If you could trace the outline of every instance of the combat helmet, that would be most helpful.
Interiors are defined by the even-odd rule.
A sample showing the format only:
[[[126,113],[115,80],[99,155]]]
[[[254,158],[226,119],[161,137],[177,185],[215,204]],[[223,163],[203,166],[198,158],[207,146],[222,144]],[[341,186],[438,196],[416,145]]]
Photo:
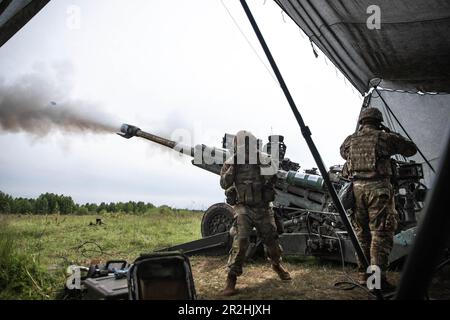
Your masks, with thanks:
[[[248,148],[249,146],[250,145],[257,144],[257,138],[249,131],[243,130],[239,130],[236,134],[234,138],[234,145],[235,149],[238,148]]]
[[[253,158],[257,156],[258,148],[258,141],[256,137],[249,131],[243,130],[239,130],[236,134],[234,138],[234,147],[235,155],[242,156],[248,161],[248,157]]]
[[[372,107],[370,107],[365,109],[360,113],[359,122],[360,123],[361,123],[366,120],[371,120],[376,122],[380,122],[380,123],[384,121],[381,111],[376,108]]]

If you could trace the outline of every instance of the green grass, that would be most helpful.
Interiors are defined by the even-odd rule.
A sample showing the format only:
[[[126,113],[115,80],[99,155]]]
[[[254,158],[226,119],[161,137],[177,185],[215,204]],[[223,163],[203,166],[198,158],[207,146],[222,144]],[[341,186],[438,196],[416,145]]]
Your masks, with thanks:
[[[56,215],[38,216],[0,215],[0,299],[53,299],[59,297],[60,292],[64,285],[65,276],[64,271],[69,264],[89,265],[92,260],[104,262],[109,259],[125,259],[131,262],[141,253],[150,252],[156,249],[200,238],[200,231],[201,213],[182,210],[174,210],[167,208],[156,208],[143,215],[110,214],[79,216],[60,216]],[[103,225],[95,225],[96,218],[102,218]]]
[[[17,234],[9,226],[2,223],[0,226],[0,299],[47,299],[51,298],[51,294],[57,278],[57,272],[52,276],[40,265],[33,256],[25,253],[16,246],[17,242],[16,240]]]
[[[93,260],[97,263],[112,259],[124,259],[131,262],[142,253],[200,238],[201,213],[167,208],[154,208],[144,215],[113,214],[73,216],[0,215],[0,299],[61,299],[65,297],[63,291],[66,278],[65,269],[71,264],[88,266]],[[335,288],[333,284],[344,279],[340,264],[309,257],[285,257],[284,262],[293,277],[293,281],[286,283],[279,281],[265,259],[246,264],[243,275],[238,282],[239,295],[234,299],[368,299],[367,294],[361,290],[342,291]],[[220,292],[223,288],[226,277],[227,256],[207,257],[190,257],[197,291],[200,299],[222,299]],[[448,281],[439,281],[440,285],[433,296],[448,299],[448,284]],[[346,266],[347,271],[356,276],[355,269],[351,266]],[[398,271],[389,274],[396,282],[399,276]],[[103,225],[95,225],[95,218],[102,218]]]

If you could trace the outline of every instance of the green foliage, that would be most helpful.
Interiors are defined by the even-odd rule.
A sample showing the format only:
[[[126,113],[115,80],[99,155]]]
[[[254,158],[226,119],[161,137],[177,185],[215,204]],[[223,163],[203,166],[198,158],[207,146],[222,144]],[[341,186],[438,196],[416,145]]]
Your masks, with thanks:
[[[52,279],[37,262],[33,256],[24,254],[19,251],[17,247],[17,240],[19,236],[15,231],[2,223],[0,226],[0,300],[9,299],[49,299],[53,293],[52,290],[54,283]]]
[[[80,215],[85,215],[89,214],[88,208],[84,207],[81,207],[75,212]]]
[[[59,214],[63,215],[74,214],[84,215],[89,214],[98,214],[122,212],[130,214],[145,214],[145,213],[156,207],[150,203],[145,203],[141,201],[137,202],[132,201],[116,203],[112,202],[108,204],[103,202],[99,205],[92,203],[87,203],[82,205],[76,204],[70,196],[59,195],[52,193],[48,193],[42,194],[36,199],[18,198],[14,198],[0,191],[0,213],[7,214]]]
[[[10,196],[0,191],[0,212],[7,213],[11,213],[11,204],[13,200],[14,199]]]
[[[17,198],[10,202],[11,207],[13,208],[9,212],[16,213],[25,214],[29,214],[33,213],[33,203],[27,199],[21,198]]]
[[[47,198],[46,199],[45,195],[40,195],[37,199],[35,204],[35,208],[34,212],[37,214],[48,214],[49,212],[49,204]]]
[[[201,238],[200,231],[201,213],[184,210],[179,211],[166,209],[165,214],[160,214],[156,208],[141,215],[131,215],[123,213],[107,213],[102,216],[103,225],[94,225],[98,214],[90,215],[29,215],[25,216],[11,215],[0,215],[0,299],[32,299],[63,298],[60,294],[65,282],[64,270],[71,264],[89,266],[91,259],[103,261],[114,259],[124,259],[132,263],[142,253],[151,252],[157,249]],[[7,229],[1,227],[7,225]]]

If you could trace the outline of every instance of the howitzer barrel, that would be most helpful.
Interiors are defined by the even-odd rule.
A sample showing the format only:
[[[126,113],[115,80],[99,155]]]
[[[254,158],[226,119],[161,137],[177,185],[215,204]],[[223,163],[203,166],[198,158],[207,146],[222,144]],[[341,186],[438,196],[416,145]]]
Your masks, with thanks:
[[[143,138],[174,150],[194,158],[192,161],[193,165],[197,166],[212,173],[219,174],[223,163],[227,159],[231,156],[230,151],[225,148],[220,148],[210,147],[202,144],[194,147],[186,146],[171,140],[143,131],[139,128],[133,125],[123,124],[118,135],[128,139],[135,136]],[[278,169],[277,175],[278,179],[278,185],[289,192],[288,187],[294,188],[303,188],[307,190],[324,191],[324,181],[321,176],[312,174],[305,174],[294,171],[286,171]],[[259,155],[263,163],[269,163],[273,164],[270,159],[270,155],[262,151]]]
[[[139,130],[136,135],[143,138],[159,144],[170,148],[173,149],[176,147],[177,143],[174,141],[163,138],[146,132],[141,130]]]
[[[180,144],[176,142],[156,135],[143,131],[138,127],[126,124],[123,124],[120,129],[121,130],[117,134],[127,139],[135,136],[143,138],[169,148],[174,149],[185,154],[189,155],[193,157],[194,155],[194,148]]]

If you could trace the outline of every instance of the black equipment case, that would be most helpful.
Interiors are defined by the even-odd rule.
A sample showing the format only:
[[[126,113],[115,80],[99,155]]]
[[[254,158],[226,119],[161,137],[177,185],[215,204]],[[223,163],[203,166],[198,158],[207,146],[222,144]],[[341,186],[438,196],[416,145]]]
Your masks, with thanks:
[[[196,299],[196,293],[193,279],[191,266],[188,257],[181,253],[182,252],[161,252],[148,254],[144,254],[137,258],[129,270],[128,275],[128,288],[130,300],[192,300]]]
[[[89,278],[84,281],[84,285],[87,292],[86,293],[83,298],[83,300],[124,300],[128,299],[128,284],[126,278],[118,279],[112,273],[111,275],[95,278]]]

